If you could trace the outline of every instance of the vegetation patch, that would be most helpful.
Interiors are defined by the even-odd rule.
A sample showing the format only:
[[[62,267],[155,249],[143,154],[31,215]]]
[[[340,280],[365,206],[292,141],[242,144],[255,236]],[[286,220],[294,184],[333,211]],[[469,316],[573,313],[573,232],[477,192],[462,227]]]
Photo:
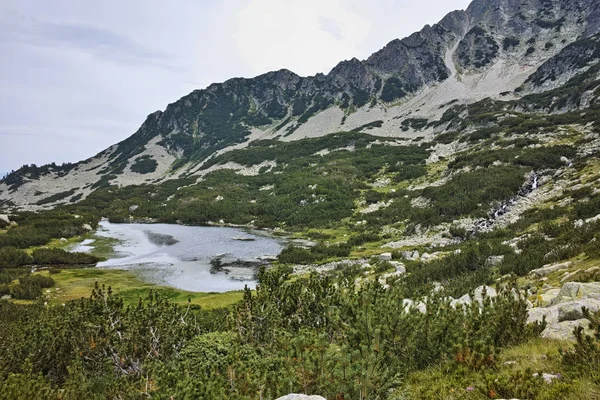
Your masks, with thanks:
[[[134,163],[130,166],[131,171],[141,174],[146,174],[151,173],[156,171],[158,164],[150,155],[146,155],[141,157],[136,158]]]

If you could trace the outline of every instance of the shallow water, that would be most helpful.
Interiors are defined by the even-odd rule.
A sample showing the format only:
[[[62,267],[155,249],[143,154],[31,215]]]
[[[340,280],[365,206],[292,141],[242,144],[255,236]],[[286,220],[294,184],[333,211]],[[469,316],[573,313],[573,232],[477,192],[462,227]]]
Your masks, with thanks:
[[[211,274],[210,260],[225,254],[228,260],[259,261],[258,257],[279,254],[284,245],[284,241],[267,235],[263,232],[244,230],[234,228],[186,226],[170,224],[112,224],[107,221],[101,221],[95,236],[118,239],[120,244],[114,247],[117,256],[96,265],[100,268],[114,268],[132,270],[143,280],[158,284],[196,292],[220,292],[243,289],[246,284],[253,289],[256,283],[253,278],[254,268],[233,268],[235,275],[222,272]],[[84,241],[73,251],[85,251],[94,246],[93,242]],[[254,240],[238,240],[242,238]]]

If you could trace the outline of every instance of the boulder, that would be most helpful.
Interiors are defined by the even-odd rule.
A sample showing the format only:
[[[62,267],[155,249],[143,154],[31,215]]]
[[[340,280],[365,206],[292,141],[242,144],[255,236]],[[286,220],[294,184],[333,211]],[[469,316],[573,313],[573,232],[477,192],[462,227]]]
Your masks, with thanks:
[[[575,277],[575,276],[581,272],[581,271],[582,270],[578,269],[572,272],[566,272],[561,278],[560,282],[563,283],[568,281]]]
[[[6,214],[0,214],[0,220],[6,222],[4,223],[10,224],[11,222],[8,215]]]
[[[542,377],[547,384],[551,384],[554,379],[560,379],[560,377],[561,376],[547,373],[542,373]],[[534,377],[538,377],[539,375],[539,373],[534,373],[533,375]]]
[[[129,207],[129,213],[133,213],[134,212],[138,209],[139,209],[139,205],[133,205]]]
[[[467,305],[467,306],[471,304],[472,300],[469,294],[464,295],[458,299],[453,300],[450,302],[450,306],[454,308],[456,308],[459,306]]]
[[[84,224],[83,223],[82,228],[88,231],[92,231],[94,229],[88,224]]]
[[[410,309],[414,304],[413,300],[409,299],[403,299],[402,304],[403,309],[406,311]]]
[[[547,305],[551,303],[558,295],[560,293],[560,289],[550,289],[538,296],[538,298],[540,298],[543,305]]]
[[[396,278],[400,276],[406,272],[402,271],[396,271],[396,272],[384,274],[380,276],[378,280],[381,285],[385,285],[386,284],[388,279],[391,278]],[[371,272],[369,271],[365,271],[365,273]]]
[[[569,282],[564,284],[557,296],[551,303],[552,305],[567,301],[573,300],[586,297],[591,298],[598,298],[600,295],[600,282],[585,283],[577,282]]]
[[[401,273],[401,274],[406,273],[406,268],[403,263],[397,262],[391,262],[392,266],[396,269],[396,272]]]
[[[543,317],[546,317],[547,324],[558,323],[558,309],[555,307],[537,307],[529,309],[527,323],[540,322],[543,320]]]
[[[422,314],[426,314],[427,312],[427,308],[425,303],[421,301],[417,303],[416,307]]]
[[[482,286],[477,287],[474,292],[474,300],[480,303],[481,305],[483,302],[483,296],[484,288],[486,293],[486,297],[492,298],[497,297],[497,293],[495,289],[489,286],[482,285]]]
[[[543,267],[530,271],[530,276],[535,276],[539,278],[546,276],[555,271],[568,268],[572,263],[570,262],[565,262],[563,263],[555,264],[549,265],[551,264],[544,265]]]
[[[576,327],[583,327],[584,329],[589,327],[589,321],[586,319],[579,319],[581,320],[559,322],[548,324],[544,331],[540,334],[542,338],[562,340],[574,340],[573,332]]]
[[[486,259],[486,265],[492,266],[496,266],[500,264],[504,261],[504,256],[502,255],[498,256],[491,256]]]
[[[595,313],[600,309],[600,300],[588,298],[577,300],[558,304],[556,307],[558,311],[558,322],[579,320],[584,318],[583,312],[582,310],[584,307]]]
[[[379,255],[379,259],[382,261],[388,261],[388,262],[392,260],[392,253],[383,253]]]
[[[278,399],[275,400],[326,400],[324,397],[316,395],[312,395],[298,394],[293,394],[293,393],[278,398]]]

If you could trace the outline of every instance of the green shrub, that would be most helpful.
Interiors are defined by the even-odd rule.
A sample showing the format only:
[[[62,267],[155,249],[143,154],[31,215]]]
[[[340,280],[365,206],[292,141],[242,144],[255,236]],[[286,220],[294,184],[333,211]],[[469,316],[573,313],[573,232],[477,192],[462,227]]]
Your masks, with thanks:
[[[0,268],[6,268],[17,267],[22,265],[26,265],[31,263],[31,258],[25,251],[17,249],[13,247],[2,247],[0,250]]]
[[[60,249],[53,249],[44,248],[40,249],[36,249],[31,253],[35,263],[43,265],[54,264],[93,264],[99,262],[98,258],[90,254],[79,252],[70,252]]]

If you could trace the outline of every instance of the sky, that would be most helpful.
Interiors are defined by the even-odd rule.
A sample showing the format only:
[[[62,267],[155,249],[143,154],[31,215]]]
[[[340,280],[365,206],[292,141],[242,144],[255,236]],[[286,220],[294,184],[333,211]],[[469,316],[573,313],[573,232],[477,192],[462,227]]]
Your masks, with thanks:
[[[467,8],[469,0],[282,0],[176,0],[169,2],[154,0],[52,0],[1,0],[0,12],[0,173],[8,172],[26,164],[75,162],[90,157],[133,134],[150,114],[194,90],[235,77],[251,77],[273,70],[285,68],[303,76],[329,72],[338,62],[356,57],[362,60],[395,38],[403,38],[429,24],[434,24],[450,11]]]

